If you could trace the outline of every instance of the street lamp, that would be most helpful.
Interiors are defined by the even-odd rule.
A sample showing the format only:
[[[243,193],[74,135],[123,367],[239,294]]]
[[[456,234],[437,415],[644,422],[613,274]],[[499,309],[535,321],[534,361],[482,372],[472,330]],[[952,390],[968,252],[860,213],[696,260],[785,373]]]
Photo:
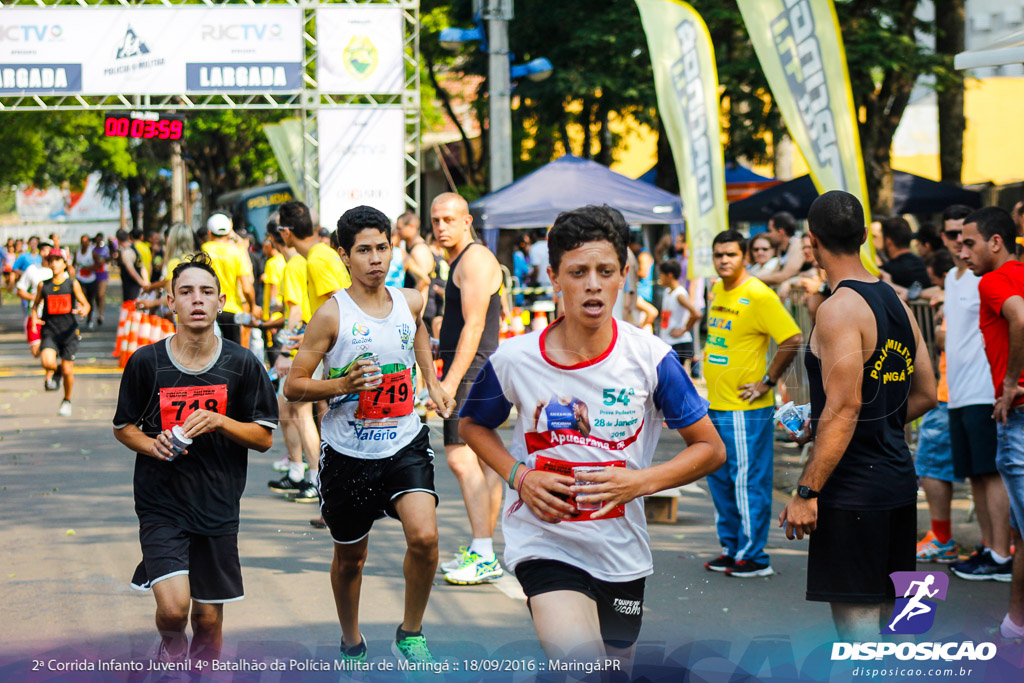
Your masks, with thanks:
[[[489,102],[490,191],[495,191],[513,182],[511,112],[511,79],[526,78],[535,81],[540,81],[550,76],[553,67],[547,58],[539,58],[522,65],[511,65],[513,57],[509,49],[508,38],[508,23],[513,17],[513,0],[474,0],[474,29],[444,28],[440,34],[440,44],[447,49],[456,49],[466,42],[479,41],[481,50],[489,55],[488,74]],[[487,21],[487,32],[483,30],[482,19]]]
[[[547,58],[541,57],[521,65],[514,65],[510,67],[510,74],[512,79],[516,80],[524,77],[536,82],[542,81],[550,77],[553,70],[553,66]]]

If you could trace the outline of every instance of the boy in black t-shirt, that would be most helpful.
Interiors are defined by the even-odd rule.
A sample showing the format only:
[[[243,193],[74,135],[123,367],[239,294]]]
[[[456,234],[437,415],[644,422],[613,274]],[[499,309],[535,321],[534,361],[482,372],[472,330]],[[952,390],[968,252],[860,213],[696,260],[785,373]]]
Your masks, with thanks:
[[[207,255],[201,254],[175,268],[168,303],[179,320],[176,335],[139,349],[131,356],[123,374],[114,422],[114,437],[137,454],[134,478],[135,507],[139,520],[143,560],[136,570],[131,585],[140,590],[152,589],[157,603],[156,623],[162,637],[160,659],[179,660],[189,654],[184,631],[191,611],[193,630],[192,657],[215,658],[221,653],[223,604],[244,598],[237,546],[239,503],[245,484],[248,449],[269,450],[278,419],[275,394],[267,374],[254,355],[239,346],[214,336],[213,323],[225,299]],[[177,425],[192,442],[179,456],[171,447],[171,429]]]

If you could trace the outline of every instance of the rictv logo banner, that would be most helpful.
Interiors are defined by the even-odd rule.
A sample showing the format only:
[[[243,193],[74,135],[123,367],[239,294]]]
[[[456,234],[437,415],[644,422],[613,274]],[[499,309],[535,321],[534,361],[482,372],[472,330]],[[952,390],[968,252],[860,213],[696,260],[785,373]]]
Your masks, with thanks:
[[[934,624],[937,600],[945,600],[949,583],[948,574],[939,572],[904,571],[906,572],[893,572],[890,576],[895,588],[896,598],[895,606],[887,626],[880,633],[884,635],[891,634],[918,635],[927,632]]]

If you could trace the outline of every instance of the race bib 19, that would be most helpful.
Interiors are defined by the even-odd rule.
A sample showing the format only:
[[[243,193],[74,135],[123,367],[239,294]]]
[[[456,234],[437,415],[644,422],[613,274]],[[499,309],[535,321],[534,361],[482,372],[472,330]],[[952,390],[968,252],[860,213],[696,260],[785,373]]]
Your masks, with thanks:
[[[227,384],[199,386],[164,388],[159,390],[160,402],[161,426],[162,430],[182,425],[191,414],[198,410],[205,410],[225,415],[227,402]]]

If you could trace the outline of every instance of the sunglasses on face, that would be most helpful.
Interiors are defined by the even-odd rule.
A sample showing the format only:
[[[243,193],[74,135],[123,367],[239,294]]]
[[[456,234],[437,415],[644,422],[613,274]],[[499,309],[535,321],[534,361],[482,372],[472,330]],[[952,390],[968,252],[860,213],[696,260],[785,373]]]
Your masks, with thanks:
[[[950,240],[956,240],[961,236],[962,232],[961,230],[949,230],[944,232],[945,237]]]

